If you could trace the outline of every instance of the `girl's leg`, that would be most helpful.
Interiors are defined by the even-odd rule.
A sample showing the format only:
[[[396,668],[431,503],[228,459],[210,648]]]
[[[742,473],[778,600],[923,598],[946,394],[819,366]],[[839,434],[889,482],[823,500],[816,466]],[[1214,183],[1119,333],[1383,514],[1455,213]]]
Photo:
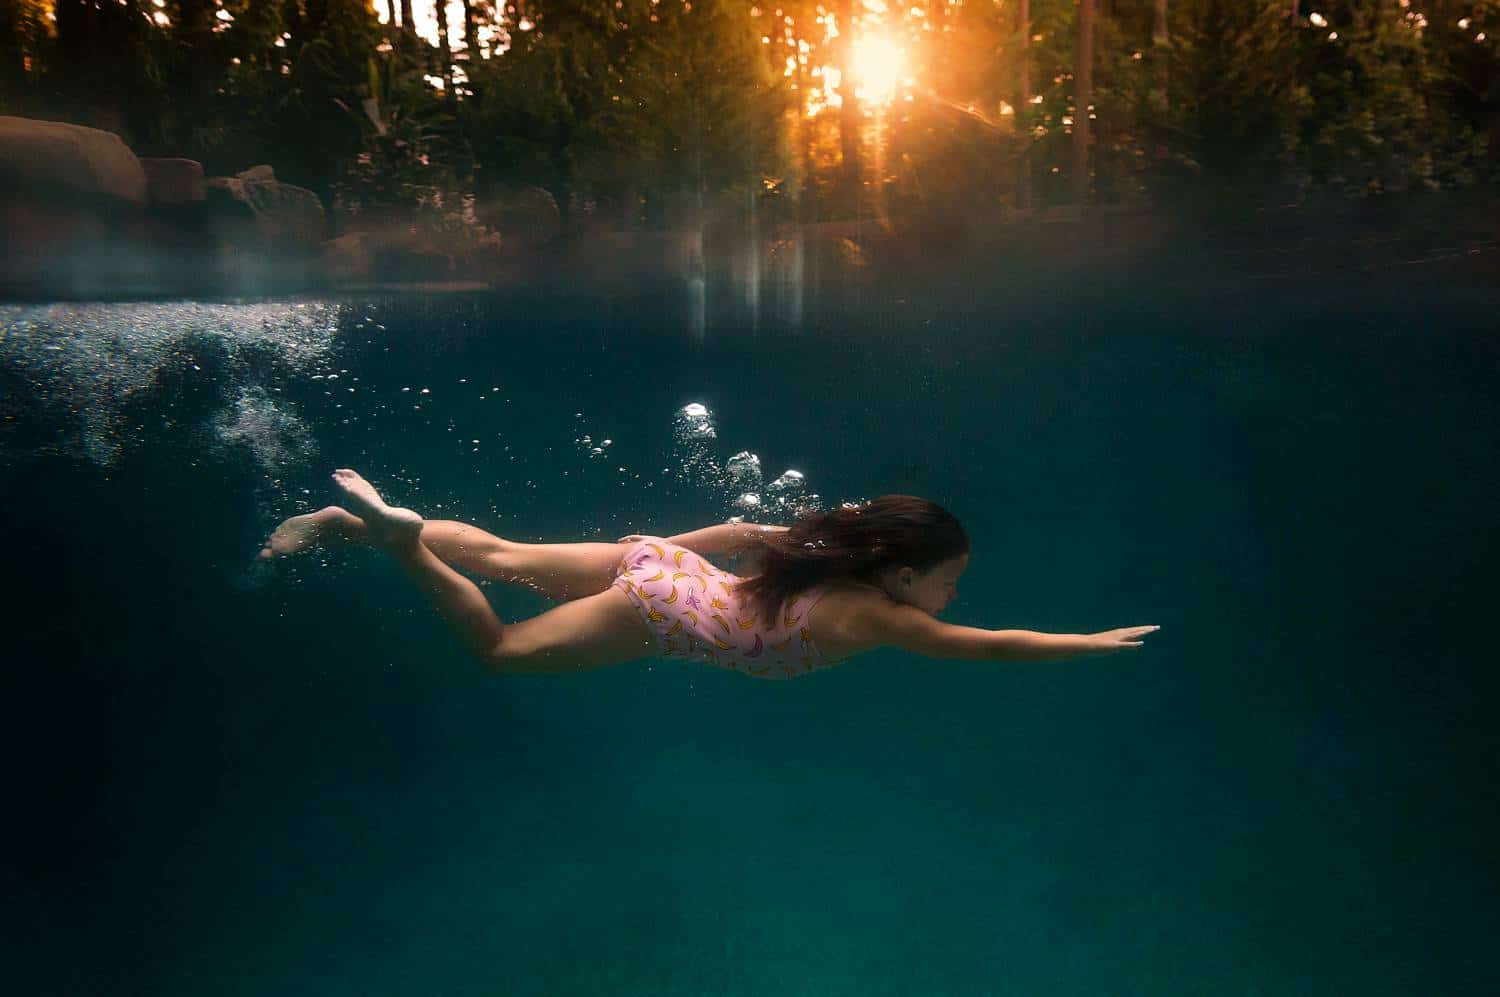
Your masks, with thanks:
[[[499,543],[480,558],[481,562],[474,570],[485,577],[525,585],[550,598],[565,601],[603,593],[610,590],[627,546],[616,543],[588,542],[544,544],[528,544],[493,537]],[[424,531],[423,542],[428,540]]]
[[[528,544],[506,540],[466,523],[441,520],[423,520],[420,541],[439,558],[458,569],[486,578],[524,585],[552,599],[566,600],[602,592],[611,586],[624,546],[608,543]],[[369,532],[363,519],[335,505],[316,512],[288,519],[276,529],[259,555],[261,559],[295,553],[315,544],[334,546],[370,544]]]
[[[260,559],[291,555],[313,546],[334,547],[371,545],[368,529],[362,519],[339,506],[329,506],[312,513],[291,517],[277,527],[259,554]],[[475,526],[454,521],[424,519],[421,530],[421,541],[443,560],[455,567],[490,578],[491,560],[508,542]]]
[[[491,670],[502,672],[566,672],[614,664],[648,655],[653,643],[634,606],[624,594],[606,590],[555,608],[529,620],[508,626],[501,623],[476,585],[441,561],[422,541],[423,522],[415,512],[388,507],[369,483],[353,471],[340,469],[333,476],[366,525],[368,542],[390,553],[476,657]]]

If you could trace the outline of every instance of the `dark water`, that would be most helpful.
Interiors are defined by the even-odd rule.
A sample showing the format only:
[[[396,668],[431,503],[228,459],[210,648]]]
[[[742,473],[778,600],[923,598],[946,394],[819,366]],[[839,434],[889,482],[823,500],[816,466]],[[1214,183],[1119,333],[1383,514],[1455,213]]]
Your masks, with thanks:
[[[7,537],[5,971],[18,993],[527,995],[1460,994],[1494,992],[1496,776],[1494,611],[1500,356],[1492,294],[1384,278],[1340,286],[1116,284],[1062,296],[953,288],[826,309],[804,329],[731,322],[695,338],[672,308],[580,297],[7,307],[0,431]],[[704,667],[638,663],[565,677],[485,676],[379,554],[320,552],[258,572],[248,562],[278,518],[330,502],[328,470],[349,465],[424,515],[471,520],[515,540],[595,539],[694,528],[738,511],[723,463],[740,450],[759,455],[765,482],[796,468],[823,505],[895,491],[930,496],[962,517],[976,545],[951,621],[1076,633],[1150,622],[1164,627],[1140,652],[1054,664],[945,663],[884,651],[796,682],[759,682]],[[690,402],[708,406],[716,438],[689,440],[677,415]],[[488,587],[505,619],[542,609],[535,595]]]

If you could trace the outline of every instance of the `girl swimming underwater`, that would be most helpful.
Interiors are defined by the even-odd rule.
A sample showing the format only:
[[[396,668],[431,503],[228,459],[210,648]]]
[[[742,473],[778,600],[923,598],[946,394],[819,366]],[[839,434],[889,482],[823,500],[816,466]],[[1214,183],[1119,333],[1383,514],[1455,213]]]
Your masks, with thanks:
[[[427,597],[474,656],[491,671],[506,673],[571,672],[653,656],[698,660],[760,678],[798,677],[885,645],[931,657],[972,660],[1047,661],[1135,648],[1158,626],[1135,626],[1091,634],[1053,634],[1022,630],[991,630],[947,624],[936,618],[953,599],[969,558],[969,540],[957,520],[944,509],[919,497],[886,495],[859,506],[806,514],[789,527],[726,523],[667,538],[631,535],[616,543],[525,544],[508,541],[463,523],[425,520],[410,509],[390,507],[358,473],[343,468],[332,473],[350,508],[333,506],[283,522],[259,556],[289,555],[317,543],[369,544],[390,554]],[[488,578],[525,584],[564,603],[528,620],[504,625],[477,586],[454,568]],[[756,559],[759,570],[744,578],[721,570],[703,555],[739,553]]]

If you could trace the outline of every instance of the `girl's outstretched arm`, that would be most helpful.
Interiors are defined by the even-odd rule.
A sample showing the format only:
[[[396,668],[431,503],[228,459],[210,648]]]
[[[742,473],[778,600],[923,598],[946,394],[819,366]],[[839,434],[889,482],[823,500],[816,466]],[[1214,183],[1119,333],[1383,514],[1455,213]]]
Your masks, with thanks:
[[[875,645],[896,646],[928,657],[965,660],[1053,661],[1082,656],[1104,654],[1142,646],[1142,637],[1161,628],[1155,625],[1130,627],[1090,634],[1055,634],[1024,630],[989,630],[945,623],[912,606],[873,600],[860,607],[849,623],[851,631],[860,632]]]

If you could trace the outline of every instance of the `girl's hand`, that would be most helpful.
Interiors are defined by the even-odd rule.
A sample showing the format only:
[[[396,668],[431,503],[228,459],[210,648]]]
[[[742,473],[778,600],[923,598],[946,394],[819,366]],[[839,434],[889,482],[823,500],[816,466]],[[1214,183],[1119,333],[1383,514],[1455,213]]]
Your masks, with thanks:
[[[1159,630],[1161,626],[1152,625],[1121,628],[1089,635],[1093,648],[1093,653],[1102,654],[1112,653],[1129,648],[1135,648],[1143,646],[1141,639],[1145,635]]]
[[[628,535],[618,539],[616,542],[622,544],[633,543],[645,539],[644,535]]]

